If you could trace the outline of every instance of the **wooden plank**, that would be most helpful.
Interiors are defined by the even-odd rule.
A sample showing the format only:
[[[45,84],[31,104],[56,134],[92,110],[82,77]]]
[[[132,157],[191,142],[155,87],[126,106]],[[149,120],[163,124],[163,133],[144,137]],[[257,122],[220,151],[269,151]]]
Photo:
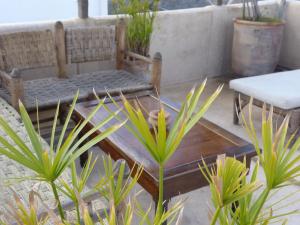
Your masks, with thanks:
[[[55,48],[57,64],[57,74],[59,78],[67,78],[66,67],[67,62],[66,61],[66,55],[65,38],[65,34],[64,27],[62,23],[62,22],[59,21],[55,23],[55,30],[54,34]]]
[[[53,108],[51,109],[43,110],[39,111],[39,121],[49,120],[54,118],[56,110],[57,109]],[[36,123],[37,119],[37,113],[35,109],[34,111],[30,112],[30,117],[33,123]]]
[[[15,69],[13,69],[11,76],[10,88],[11,98],[11,102],[12,106],[16,109],[19,109],[19,100],[21,100],[24,104],[24,89],[23,80],[21,76],[21,72],[19,70]]]
[[[126,50],[125,55],[126,55],[130,57],[133,57],[134,58],[145,62],[150,64],[154,63],[152,62],[154,61],[149,58],[138,54],[133,52],[127,51]]]
[[[153,86],[157,89],[158,95],[160,92],[160,84],[161,80],[162,64],[162,55],[158,52],[154,54],[152,65],[151,78],[151,82]]]
[[[9,88],[10,90],[10,86],[11,80],[12,79],[10,75],[5,72],[0,70],[0,76],[1,86],[3,87],[10,91]]]
[[[124,65],[123,62],[125,54],[126,42],[125,31],[126,33],[126,24],[124,19],[122,18],[121,18],[118,23],[117,27],[116,38],[117,44],[116,61],[116,68],[119,69],[123,69]]]

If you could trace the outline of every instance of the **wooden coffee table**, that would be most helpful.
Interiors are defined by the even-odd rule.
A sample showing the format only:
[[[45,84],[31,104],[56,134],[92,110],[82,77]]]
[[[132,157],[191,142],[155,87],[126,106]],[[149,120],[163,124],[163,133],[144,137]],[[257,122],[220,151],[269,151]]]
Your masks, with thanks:
[[[241,161],[245,156],[249,167],[251,157],[256,154],[252,145],[211,122],[205,119],[201,119],[199,123],[185,136],[181,144],[175,153],[165,165],[164,192],[164,199],[167,201],[165,207],[167,207],[167,202],[173,197],[202,187],[208,184],[198,168],[203,158],[209,166],[213,166],[218,155],[225,154],[228,156],[234,156]],[[115,160],[120,159],[125,159],[131,168],[135,163],[143,165],[144,170],[139,180],[139,184],[151,195],[156,203],[158,199],[158,166],[141,144],[124,126],[116,132],[98,144],[101,149],[108,154]],[[86,118],[90,111],[94,108],[97,103],[96,101],[89,101],[76,104],[75,108],[76,120],[82,120]],[[149,95],[144,96],[138,96],[139,100],[148,111],[159,108],[159,103],[156,97]],[[108,112],[104,109],[100,109],[95,116],[85,128],[85,132],[89,130],[107,116]],[[167,99],[162,100],[166,110],[170,113],[173,119],[176,115],[178,106]],[[111,102],[106,104],[112,111],[117,109]],[[116,120],[109,123],[106,127],[116,123]],[[94,135],[101,133],[104,128],[99,130]]]

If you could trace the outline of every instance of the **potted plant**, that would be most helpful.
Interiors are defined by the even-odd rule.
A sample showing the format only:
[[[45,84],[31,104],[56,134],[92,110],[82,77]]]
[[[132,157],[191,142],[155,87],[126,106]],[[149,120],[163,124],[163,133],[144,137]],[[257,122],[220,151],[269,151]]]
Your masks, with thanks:
[[[113,0],[112,2],[114,9],[115,13],[119,15],[122,14],[126,14],[128,17],[126,25],[126,46],[128,50],[134,53],[147,57],[149,57],[149,49],[151,36],[153,29],[153,23],[156,16],[159,1],[157,0],[123,0]],[[149,66],[150,65],[142,60],[138,60],[134,59],[134,64],[138,67],[137,70],[147,71]],[[132,61],[133,59],[128,58]]]
[[[232,68],[235,75],[246,76],[260,75],[274,72],[279,60],[282,39],[283,37],[284,21],[280,18],[274,18],[264,17],[261,13],[258,6],[257,0],[243,0],[243,10],[242,17],[235,19],[234,24],[233,46],[232,51]]]

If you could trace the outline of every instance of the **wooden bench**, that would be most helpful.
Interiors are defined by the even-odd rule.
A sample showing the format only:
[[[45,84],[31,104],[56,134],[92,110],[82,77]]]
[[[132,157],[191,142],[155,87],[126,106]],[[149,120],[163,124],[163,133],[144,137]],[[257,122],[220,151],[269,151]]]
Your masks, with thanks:
[[[0,78],[1,82],[0,91],[0,95],[17,109],[19,98],[23,101],[28,111],[35,111],[36,107],[36,100],[38,100],[39,110],[54,108],[59,100],[63,103],[69,103],[78,89],[80,90],[79,100],[87,99],[93,92],[93,88],[100,95],[105,95],[107,91],[113,94],[121,91],[125,93],[130,92],[137,92],[147,90],[160,89],[161,65],[161,57],[160,53],[156,53],[152,59],[130,52],[126,51],[126,46],[125,35],[126,27],[125,22],[121,19],[117,26],[107,25],[96,25],[77,27],[69,27],[65,28],[61,22],[55,22],[54,31],[50,30],[40,30],[21,32],[0,34]],[[93,72],[77,74],[69,68],[73,65],[77,66],[81,63],[94,62],[101,62],[103,61],[115,61],[115,69],[109,70],[103,70],[99,67]],[[144,73],[137,72],[136,67],[139,62],[145,63],[151,67],[150,78]],[[23,74],[33,69],[37,69],[41,70],[40,74],[36,75],[36,79],[25,79]],[[51,68],[53,75],[45,77],[43,70],[47,68]]]

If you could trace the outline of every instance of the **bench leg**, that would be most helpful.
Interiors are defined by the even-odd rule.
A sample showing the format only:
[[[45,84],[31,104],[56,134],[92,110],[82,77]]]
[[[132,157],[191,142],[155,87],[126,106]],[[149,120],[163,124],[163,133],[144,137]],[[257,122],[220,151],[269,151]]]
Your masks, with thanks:
[[[88,149],[87,151],[80,155],[80,165],[82,169],[85,165],[88,159],[88,155],[89,157]]]
[[[82,169],[85,165],[87,161],[89,156],[89,152],[88,151],[90,150],[85,151],[83,154],[81,154],[79,158],[80,162],[80,165]],[[78,138],[79,139],[84,135],[83,132],[80,132]],[[85,140],[80,146],[84,145],[85,144],[87,140]]]
[[[244,99],[240,98],[240,93],[236,92],[235,92],[234,96],[233,109],[233,123],[236,125],[238,125],[240,121],[239,120],[239,116],[244,107],[248,105],[250,100],[250,98],[248,99]]]
[[[237,125],[239,124],[239,120],[240,106],[239,95],[236,91],[234,95],[233,108],[233,122],[236,126]]]
[[[166,199],[168,200],[164,200],[163,207],[163,211],[166,212],[168,211],[168,205],[170,201],[170,199]],[[158,203],[158,200],[154,199],[155,205],[155,211],[156,211]],[[162,225],[167,225],[168,223],[167,224],[168,221],[167,220],[163,222]]]
[[[295,136],[293,142],[295,142],[300,135],[300,111],[298,108],[297,110],[293,110],[291,116],[289,123],[290,134],[291,133],[297,132],[295,134]]]

